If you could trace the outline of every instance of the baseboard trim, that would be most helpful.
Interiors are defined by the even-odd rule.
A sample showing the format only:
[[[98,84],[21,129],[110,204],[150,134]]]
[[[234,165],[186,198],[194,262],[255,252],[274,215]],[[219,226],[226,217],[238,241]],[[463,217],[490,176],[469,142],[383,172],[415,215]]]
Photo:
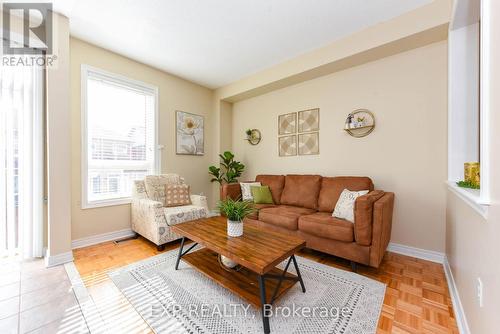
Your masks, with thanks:
[[[45,264],[47,268],[67,263],[73,261],[73,255],[71,251],[63,253],[54,255],[50,255],[50,252],[47,252],[47,254],[45,257]]]
[[[443,264],[445,260],[445,255],[444,253],[418,248],[413,247],[395,243],[389,243],[388,247],[388,251],[425,260],[429,261]]]
[[[455,283],[451,268],[447,259],[445,256],[443,265],[452,301],[453,307],[454,312],[460,334],[469,334],[471,333],[468,325],[465,313],[459,295],[457,287]]]
[[[101,243],[120,239],[127,238],[134,236],[136,234],[130,229],[124,229],[116,231],[92,236],[73,240],[71,244],[72,249],[76,249],[85,247]]]

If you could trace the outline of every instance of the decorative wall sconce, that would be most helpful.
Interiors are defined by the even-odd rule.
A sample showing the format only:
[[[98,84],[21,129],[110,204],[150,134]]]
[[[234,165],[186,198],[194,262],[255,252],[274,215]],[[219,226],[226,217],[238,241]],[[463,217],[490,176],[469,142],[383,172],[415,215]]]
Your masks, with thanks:
[[[248,129],[244,132],[246,133],[246,137],[245,140],[246,140],[252,145],[256,145],[260,143],[262,137],[261,136],[261,132],[257,129]]]

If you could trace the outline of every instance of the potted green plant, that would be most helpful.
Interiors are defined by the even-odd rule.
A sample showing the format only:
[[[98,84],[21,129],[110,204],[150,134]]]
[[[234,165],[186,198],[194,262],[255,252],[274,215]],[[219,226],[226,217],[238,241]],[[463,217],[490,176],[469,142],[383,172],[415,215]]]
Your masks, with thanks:
[[[241,176],[244,170],[245,165],[238,161],[234,161],[234,155],[231,151],[227,151],[222,154],[219,154],[220,160],[219,167],[213,166],[208,167],[208,172],[212,177],[211,182],[218,182],[222,186],[223,182],[224,183],[234,183],[238,182],[237,178]],[[220,191],[222,192],[222,187],[221,187]]]
[[[223,214],[227,217],[227,233],[229,237],[238,237],[243,235],[243,219],[254,211],[254,207],[252,202],[246,201],[236,201],[229,198],[218,202],[217,207],[218,211]]]
[[[226,151],[222,154],[219,154],[220,160],[220,167],[212,166],[209,167],[209,173],[212,177],[211,182],[217,182],[221,184],[226,183],[233,183],[237,182],[237,178],[240,177],[244,170],[245,166],[240,162],[234,160],[234,155],[231,151]]]

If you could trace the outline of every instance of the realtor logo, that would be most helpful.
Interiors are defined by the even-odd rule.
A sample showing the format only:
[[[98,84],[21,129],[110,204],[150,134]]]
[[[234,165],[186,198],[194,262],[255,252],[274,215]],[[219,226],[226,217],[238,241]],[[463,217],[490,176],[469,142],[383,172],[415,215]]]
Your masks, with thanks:
[[[41,55],[43,54],[48,55],[52,53],[52,3],[3,3],[2,7],[3,15],[3,51],[4,55],[8,54],[15,55],[37,54]]]

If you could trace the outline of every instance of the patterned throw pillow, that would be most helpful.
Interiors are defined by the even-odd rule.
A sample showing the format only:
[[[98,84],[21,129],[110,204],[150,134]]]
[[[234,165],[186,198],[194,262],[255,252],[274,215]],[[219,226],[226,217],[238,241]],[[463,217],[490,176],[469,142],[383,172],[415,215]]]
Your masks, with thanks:
[[[240,183],[242,198],[242,200],[248,200],[253,201],[253,196],[251,190],[251,186],[261,186],[261,183],[259,182],[242,182]]]
[[[349,191],[348,189],[344,189],[339,198],[337,202],[332,216],[338,218],[344,219],[353,223],[354,223],[354,207],[355,201],[358,197],[366,194],[370,191],[366,190],[362,191]]]
[[[165,184],[165,207],[171,207],[187,205],[191,205],[190,194],[190,189],[189,185],[183,184]]]

